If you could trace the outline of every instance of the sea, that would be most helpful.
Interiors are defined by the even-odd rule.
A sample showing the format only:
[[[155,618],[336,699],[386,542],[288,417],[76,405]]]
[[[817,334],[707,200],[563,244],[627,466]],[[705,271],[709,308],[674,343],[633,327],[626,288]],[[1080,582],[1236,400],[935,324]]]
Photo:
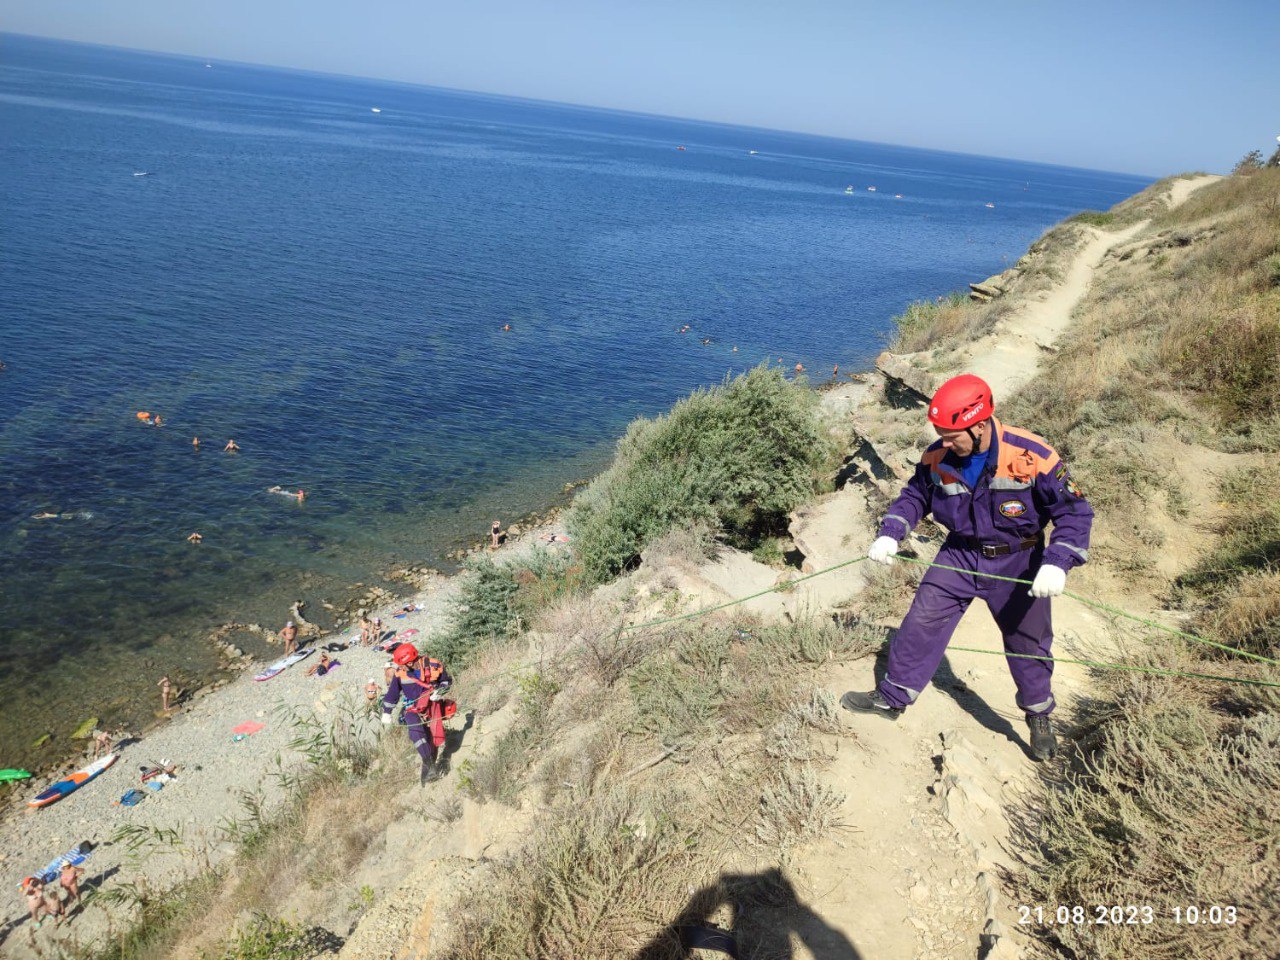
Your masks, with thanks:
[[[0,34],[0,457],[0,767],[47,762],[75,748],[67,736],[88,717],[137,729],[154,718],[162,673],[189,687],[208,679],[217,664],[207,634],[229,620],[280,628],[296,598],[319,623],[363,585],[404,564],[445,567],[445,554],[485,534],[490,524],[564,502],[563,486],[599,471],[631,419],[660,413],[682,396],[761,363],[806,368],[813,383],[870,366],[908,302],[941,296],[1009,267],[1046,228],[1080,209],[1105,209],[1151,181],[1127,175]],[[237,636],[248,651],[265,656],[273,649]],[[305,489],[303,503],[267,491]]]

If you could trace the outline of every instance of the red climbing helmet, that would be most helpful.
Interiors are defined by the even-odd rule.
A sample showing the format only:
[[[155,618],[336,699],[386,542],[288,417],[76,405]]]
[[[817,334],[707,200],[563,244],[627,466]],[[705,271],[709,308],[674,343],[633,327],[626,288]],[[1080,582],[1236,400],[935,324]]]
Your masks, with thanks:
[[[930,402],[928,417],[930,423],[944,430],[965,430],[991,417],[994,412],[994,402],[989,385],[978,376],[966,374],[952,378],[941,385]]]
[[[395,649],[393,656],[393,661],[396,665],[403,666],[407,666],[419,659],[419,654],[415,646],[410,643],[403,643]]]

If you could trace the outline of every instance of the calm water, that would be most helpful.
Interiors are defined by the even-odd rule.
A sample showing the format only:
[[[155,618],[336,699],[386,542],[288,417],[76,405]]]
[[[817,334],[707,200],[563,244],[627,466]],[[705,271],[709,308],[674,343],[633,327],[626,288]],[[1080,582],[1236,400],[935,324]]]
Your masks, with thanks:
[[[1048,225],[1081,208],[1104,208],[1146,185],[1126,176],[585,109],[3,36],[0,52],[0,360],[0,578],[0,766],[33,759],[28,743],[46,729],[62,733],[90,713],[118,720],[150,714],[160,671],[194,677],[210,665],[203,633],[229,618],[281,625],[290,598],[342,600],[351,584],[402,560],[437,563],[442,550],[483,532],[489,519],[548,504],[564,482],[596,470],[630,418],[659,411],[693,388],[769,358],[818,370],[866,367],[905,301],[941,294],[1004,268]],[[308,490],[305,506],[265,492],[272,483]],[[163,414],[160,430],[137,422],[139,409]],[[244,448],[236,457],[219,452],[229,437]],[[35,522],[41,510],[70,516]]]

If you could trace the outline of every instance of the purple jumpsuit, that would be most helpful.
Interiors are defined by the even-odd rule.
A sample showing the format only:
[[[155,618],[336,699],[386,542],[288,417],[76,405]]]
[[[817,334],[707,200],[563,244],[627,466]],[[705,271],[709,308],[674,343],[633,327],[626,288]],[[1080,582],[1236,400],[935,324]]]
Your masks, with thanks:
[[[928,448],[915,472],[882,521],[879,535],[901,540],[928,514],[950,531],[935,562],[1001,576],[1030,580],[1043,563],[1068,571],[1087,560],[1093,511],[1055,451],[1039,436],[991,419],[991,443],[987,464],[972,490],[963,482],[957,460],[936,442]],[[890,646],[887,672],[878,690],[893,707],[903,708],[914,702],[935,674],[955,628],[973,598],[984,599],[1001,631],[1006,652],[1050,657],[1052,638],[1050,598],[1031,598],[1028,586],[930,567],[923,578],[910,609]],[[1051,688],[1052,661],[1008,657],[1007,662],[1017,688],[1016,704],[1029,716],[1050,714],[1055,706]],[[1052,541],[1045,547],[1044,530],[1053,521]]]
[[[406,670],[407,679],[402,680],[398,674],[394,676],[383,699],[383,713],[390,714],[403,702],[412,705],[435,688],[447,689],[453,681],[447,671],[442,670],[440,678],[434,683],[422,677],[422,671],[415,669]],[[407,726],[409,738],[425,764],[434,760],[439,748],[444,742],[443,726],[438,731],[430,729],[425,723],[423,715],[405,710],[400,721]],[[432,727],[440,724],[433,718]]]

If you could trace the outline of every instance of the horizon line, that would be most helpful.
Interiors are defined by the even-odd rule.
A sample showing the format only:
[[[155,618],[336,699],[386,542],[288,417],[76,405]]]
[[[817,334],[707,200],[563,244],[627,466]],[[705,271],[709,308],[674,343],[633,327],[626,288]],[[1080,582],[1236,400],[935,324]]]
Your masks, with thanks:
[[[657,120],[712,125],[730,129],[808,137],[818,139],[922,151],[961,157],[1005,161],[1076,171],[1154,181],[1174,174],[1155,175],[1077,166],[1018,157],[971,153],[938,147],[929,147],[861,139],[803,130],[768,127],[711,119],[655,113],[638,110],[524,96],[516,94],[479,90],[362,74],[349,74],[284,65],[164,50],[130,47],[37,34],[0,30],[0,37],[6,36],[210,63],[216,60],[228,65],[280,71],[310,76],[370,82],[480,97],[486,97],[523,103],[615,114]]]

